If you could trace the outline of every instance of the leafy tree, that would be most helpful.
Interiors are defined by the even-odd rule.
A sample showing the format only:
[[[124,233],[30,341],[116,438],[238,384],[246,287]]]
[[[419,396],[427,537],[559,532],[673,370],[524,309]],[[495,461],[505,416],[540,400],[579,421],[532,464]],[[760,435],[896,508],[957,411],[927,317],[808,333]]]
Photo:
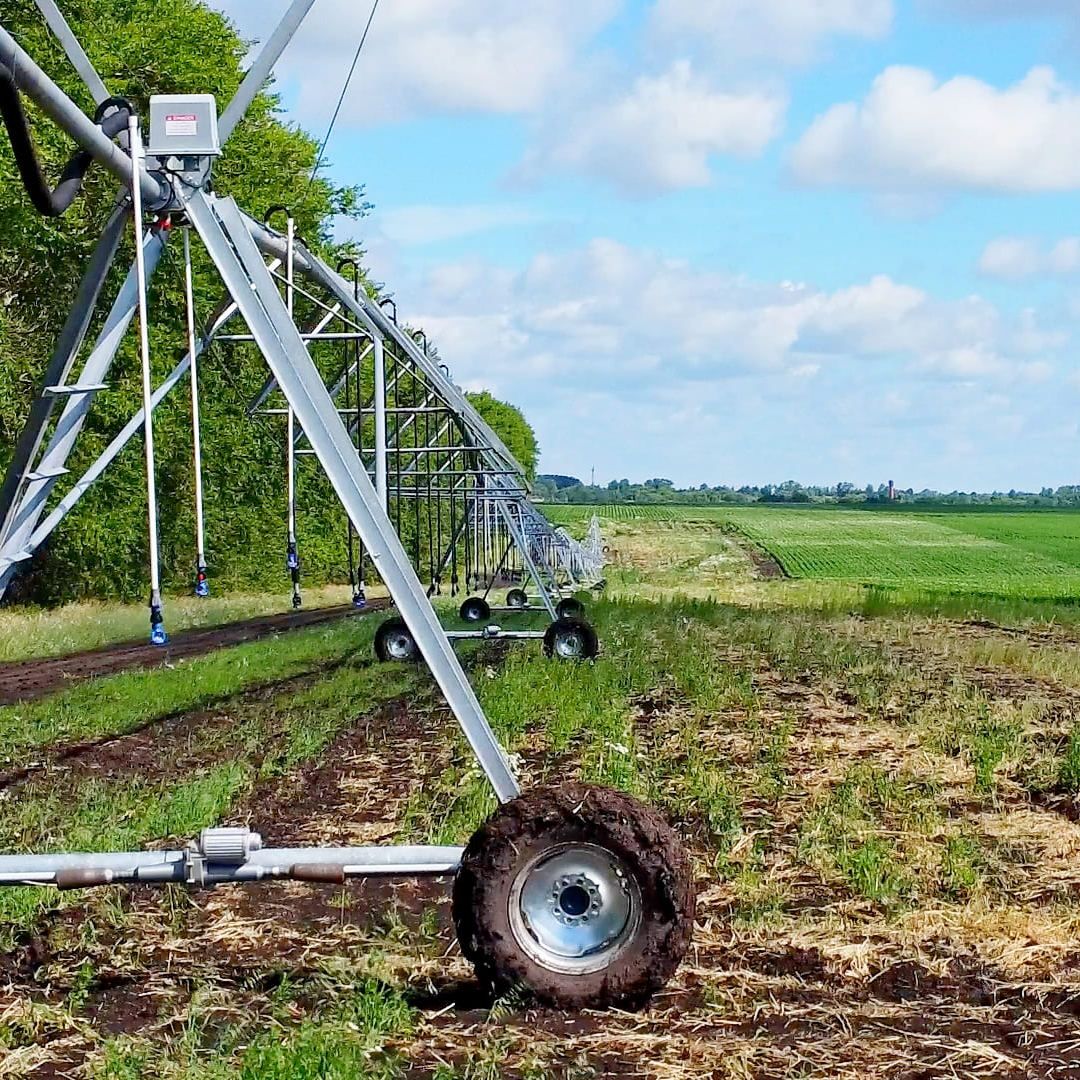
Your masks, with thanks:
[[[217,343],[200,363],[208,549],[212,577],[217,584],[284,588],[285,509],[284,427],[278,418],[248,419],[245,406],[266,377],[265,362],[250,345]],[[39,218],[23,192],[7,140],[0,134],[0,469],[4,469],[75,291],[119,187],[105,171],[95,167],[75,207],[59,221]],[[68,0],[64,12],[111,91],[130,100],[145,118],[150,92],[210,92],[222,108],[240,85],[247,45],[222,15],[193,0],[164,5],[148,0]],[[47,602],[89,595],[145,596],[147,556],[142,445],[137,438],[86,495],[19,581],[18,594]],[[361,188],[311,178],[318,147],[312,138],[282,117],[277,96],[260,94],[214,168],[214,188],[259,217],[274,204],[289,205],[301,236],[332,262],[341,254],[362,255],[353,245],[336,248],[331,239],[335,219],[360,217],[369,209]],[[193,487],[189,392],[185,382],[154,412],[163,576],[166,587],[183,588],[190,582],[194,555]],[[345,518],[317,463],[308,456],[298,464],[298,527],[305,580],[343,578],[346,558]],[[136,335],[129,334],[114,362],[109,389],[97,395],[70,465],[77,474],[87,467],[141,403]],[[151,351],[155,384],[161,381],[185,349],[180,238],[175,233],[151,286]],[[31,2],[0,0],[0,21],[83,109],[92,114],[94,104]],[[515,408],[480,394],[479,405],[527,469],[536,467],[536,437]],[[39,156],[53,183],[74,149],[71,139],[26,101]],[[220,302],[224,289],[198,243],[193,245],[197,318],[204,323]],[[134,253],[133,228],[125,239],[89,333],[92,341]],[[319,342],[311,349],[324,374],[337,373],[343,360],[339,346]],[[298,300],[299,321],[307,319],[306,301]],[[406,541],[410,518],[406,513],[401,525]]]
[[[496,398],[487,391],[467,394],[469,399],[482,417],[501,439],[525,470],[529,481],[533,480],[539,455],[539,448],[535,433],[519,408]]]

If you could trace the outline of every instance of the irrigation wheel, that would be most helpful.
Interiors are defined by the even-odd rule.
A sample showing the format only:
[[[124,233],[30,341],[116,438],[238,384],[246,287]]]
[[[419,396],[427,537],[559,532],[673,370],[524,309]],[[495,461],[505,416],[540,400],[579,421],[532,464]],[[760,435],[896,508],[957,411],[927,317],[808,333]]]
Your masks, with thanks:
[[[517,610],[523,609],[528,606],[528,597],[524,590],[516,588],[510,590],[507,594],[506,599],[506,603],[509,608]]]
[[[488,620],[491,615],[490,606],[485,599],[478,597],[470,597],[463,602],[459,610],[460,617],[466,622],[479,622]]]
[[[498,993],[521,985],[541,1001],[557,1008],[640,1007],[672,977],[688,948],[693,931],[695,895],[690,861],[677,835],[657,811],[613,790],[574,783],[535,790],[501,806],[470,840],[454,884],[453,915],[462,952],[472,962],[480,979]]]
[[[374,645],[377,658],[383,662],[417,662],[420,658],[419,648],[411,632],[402,618],[396,617],[383,622],[376,631]]]
[[[546,657],[570,660],[583,660],[596,658],[599,651],[599,641],[596,633],[592,626],[583,620],[570,618],[559,618],[546,629],[543,641],[543,649]]]
[[[557,614],[560,619],[571,618],[580,618],[584,616],[585,612],[585,608],[581,601],[573,597],[568,597],[559,601],[556,607]]]

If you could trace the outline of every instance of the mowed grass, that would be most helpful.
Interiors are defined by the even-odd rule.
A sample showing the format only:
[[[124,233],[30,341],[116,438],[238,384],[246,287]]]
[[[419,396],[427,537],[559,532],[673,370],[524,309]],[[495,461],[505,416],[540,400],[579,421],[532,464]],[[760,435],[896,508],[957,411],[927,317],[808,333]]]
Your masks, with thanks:
[[[736,533],[774,559],[789,578],[806,581],[837,582],[945,594],[1049,600],[1080,599],[1080,514],[1071,512],[945,513],[778,507],[545,507],[552,520],[580,529],[594,513],[608,521],[705,522]]]
[[[121,735],[156,719],[206,707],[252,687],[282,681],[338,663],[354,655],[369,659],[379,617],[353,616],[221,650],[156,669],[136,670],[77,683],[65,692],[35,701],[0,707],[0,765],[19,765],[28,752],[57,743],[80,742]]]
[[[149,634],[149,613],[147,605],[105,601],[85,601],[50,609],[26,605],[14,605],[0,610],[0,662],[59,656],[126,642],[146,642]],[[190,629],[212,628],[240,620],[291,611],[291,593],[284,587],[278,591],[253,594],[239,593],[201,598],[190,596],[165,597],[164,608],[167,629],[171,634]],[[347,604],[351,595],[347,586],[329,585],[304,590],[305,608],[310,609]]]

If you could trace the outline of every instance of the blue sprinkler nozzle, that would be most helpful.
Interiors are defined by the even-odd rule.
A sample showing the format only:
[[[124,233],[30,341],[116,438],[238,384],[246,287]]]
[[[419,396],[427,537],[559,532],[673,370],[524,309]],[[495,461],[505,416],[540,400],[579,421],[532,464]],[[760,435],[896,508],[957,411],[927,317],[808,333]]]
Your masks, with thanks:
[[[154,604],[151,608],[151,626],[150,643],[154,646],[160,647],[168,644],[169,638],[165,630],[161,608]]]
[[[205,598],[210,596],[210,589],[205,566],[200,566],[197,570],[197,574],[194,592],[196,597]]]

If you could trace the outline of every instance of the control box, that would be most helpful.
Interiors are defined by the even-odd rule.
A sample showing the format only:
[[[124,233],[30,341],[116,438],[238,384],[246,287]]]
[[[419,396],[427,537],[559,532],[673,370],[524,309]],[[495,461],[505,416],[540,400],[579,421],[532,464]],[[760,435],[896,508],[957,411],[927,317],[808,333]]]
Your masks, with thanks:
[[[214,96],[207,94],[187,95],[155,95],[150,98],[150,131],[145,153],[162,159],[173,158],[218,156],[221,152],[217,124],[217,108]]]

